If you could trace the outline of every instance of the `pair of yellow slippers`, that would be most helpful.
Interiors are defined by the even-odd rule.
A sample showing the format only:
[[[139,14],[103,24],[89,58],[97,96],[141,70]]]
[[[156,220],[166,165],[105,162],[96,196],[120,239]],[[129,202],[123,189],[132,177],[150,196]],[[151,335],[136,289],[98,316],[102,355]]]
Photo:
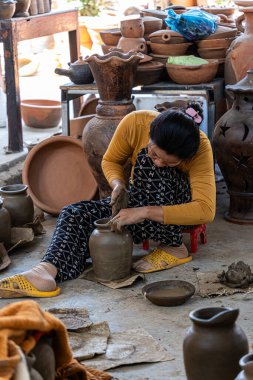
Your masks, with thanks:
[[[23,275],[19,274],[4,279],[0,281],[0,298],[17,298],[30,297],[41,298],[54,297],[60,295],[60,288],[58,287],[54,290],[49,292],[41,291],[37,290]],[[134,264],[134,269],[141,273],[148,273],[165,270],[180,265],[184,264],[192,260],[192,257],[190,256],[181,259],[174,256],[166,252],[160,248],[155,248],[153,251]],[[141,262],[145,264],[145,263],[150,264],[150,269],[138,269],[138,263],[141,264]]]

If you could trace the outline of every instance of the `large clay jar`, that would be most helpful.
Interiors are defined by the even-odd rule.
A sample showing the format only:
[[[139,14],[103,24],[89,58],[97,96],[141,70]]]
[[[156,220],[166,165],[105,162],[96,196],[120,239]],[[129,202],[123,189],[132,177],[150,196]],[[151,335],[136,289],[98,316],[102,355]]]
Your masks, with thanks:
[[[253,380],[253,353],[250,353],[241,358],[239,363],[242,369],[242,370],[236,378],[235,380]]]
[[[253,68],[253,54],[249,53],[253,51],[253,7],[239,8],[244,14],[238,18],[236,22],[237,26],[240,31],[244,31],[244,33],[237,37],[231,44],[226,56],[225,67],[225,84],[233,84],[243,79],[249,69]],[[242,23],[245,17],[245,29],[243,28]]]
[[[8,247],[10,246],[11,238],[11,221],[9,213],[3,206],[3,201],[0,197],[0,242],[3,242],[6,247]]]
[[[125,115],[135,110],[131,97],[131,91],[133,86],[135,74],[137,70],[138,64],[143,57],[142,53],[130,52],[126,54],[116,51],[114,51],[103,56],[95,54],[86,59],[89,64],[98,88],[100,99],[96,109],[96,116],[89,121],[84,128],[83,137],[84,150],[99,188],[100,199],[112,193],[110,187],[102,172],[101,164],[102,158],[110,142],[116,128],[119,123]]]
[[[34,210],[33,202],[30,197],[27,193],[27,185],[19,184],[13,185],[7,185],[0,188],[0,194],[3,199],[3,205],[8,211],[10,215],[11,219],[11,226],[21,226],[33,222]]]
[[[120,28],[122,36],[128,38],[142,38],[144,35],[144,27],[143,20],[140,18],[135,18],[137,19],[132,19],[122,20],[120,23]]]
[[[89,242],[90,253],[93,263],[93,268],[96,279],[102,282],[108,282],[125,278],[129,275],[131,271],[132,259],[133,243],[131,235],[125,228],[120,232],[115,232],[111,231],[111,227],[108,223],[109,219],[102,219],[95,222],[96,229],[92,232]]]
[[[232,380],[237,376],[240,370],[239,363],[240,358],[248,352],[248,343],[247,338],[242,330],[235,322],[239,313],[239,309],[234,309],[222,307],[208,307],[196,310],[190,313],[190,318],[194,325],[188,329],[183,343],[184,361],[187,378],[189,380]]]
[[[227,91],[233,95],[233,103],[232,108],[225,113],[218,121],[215,128],[213,140],[213,144],[215,155],[227,185],[230,201],[229,210],[224,217],[231,222],[243,224],[253,224],[253,146],[252,142],[253,136],[253,71],[252,69],[247,72],[246,77],[235,85],[230,85],[226,86]]]

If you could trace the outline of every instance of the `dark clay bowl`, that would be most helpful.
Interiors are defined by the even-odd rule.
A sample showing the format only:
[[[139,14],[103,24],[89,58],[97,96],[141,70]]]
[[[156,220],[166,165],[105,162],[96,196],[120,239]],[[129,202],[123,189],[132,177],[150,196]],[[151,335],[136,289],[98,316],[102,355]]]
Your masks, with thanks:
[[[145,298],[146,298],[154,304],[161,306],[177,306],[182,304],[186,302],[195,292],[195,287],[190,283],[185,281],[175,280],[168,280],[166,281],[162,281],[151,283],[147,285],[142,288],[142,292]]]

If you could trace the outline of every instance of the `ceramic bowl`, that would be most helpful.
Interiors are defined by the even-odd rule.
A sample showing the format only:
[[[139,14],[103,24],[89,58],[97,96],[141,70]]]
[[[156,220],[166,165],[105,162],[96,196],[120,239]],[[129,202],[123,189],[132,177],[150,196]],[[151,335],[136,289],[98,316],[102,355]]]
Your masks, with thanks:
[[[205,64],[193,66],[186,66],[182,65],[166,64],[166,68],[169,76],[175,83],[182,84],[198,84],[211,82],[214,79],[218,69],[219,61],[212,59],[208,59],[209,64]]]
[[[21,112],[24,123],[29,127],[38,128],[50,128],[57,127],[61,120],[61,102],[59,101],[43,99],[30,99],[26,100],[21,100]]]
[[[227,50],[227,48],[202,48],[197,50],[200,57],[204,59],[218,59],[225,58]]]
[[[0,2],[0,20],[7,19],[8,19],[12,18],[15,12],[16,8],[16,2],[11,1],[8,1],[4,2]]]
[[[164,66],[162,63],[154,61],[150,61],[150,62],[139,64],[137,70],[135,77],[134,84],[134,86],[141,85],[149,85],[160,81],[164,70]]]
[[[215,32],[210,35],[205,39],[207,40],[216,39],[220,39],[234,37],[237,35],[238,29],[236,28],[232,28],[225,26],[218,25],[218,26]]]
[[[154,59],[152,60],[162,63],[165,67],[168,59],[168,55],[158,55],[150,53],[150,56]]]
[[[193,44],[189,43],[171,44],[164,44],[154,43],[150,42],[150,46],[153,54],[164,55],[176,56],[185,54],[189,46]]]
[[[175,280],[168,280],[166,281],[160,281],[148,284],[142,288],[142,292],[145,298],[146,298],[151,302],[156,305],[161,306],[176,306],[184,304],[195,292],[195,287],[190,283],[185,281]]]
[[[104,44],[107,45],[117,46],[118,43],[121,36],[121,34],[120,29],[109,29],[107,30],[103,30],[100,32],[100,36]]]
[[[208,40],[201,40],[196,42],[197,46],[201,49],[204,48],[208,49],[206,48],[227,48],[230,46],[234,39],[234,37],[229,37],[231,38],[214,39]]]

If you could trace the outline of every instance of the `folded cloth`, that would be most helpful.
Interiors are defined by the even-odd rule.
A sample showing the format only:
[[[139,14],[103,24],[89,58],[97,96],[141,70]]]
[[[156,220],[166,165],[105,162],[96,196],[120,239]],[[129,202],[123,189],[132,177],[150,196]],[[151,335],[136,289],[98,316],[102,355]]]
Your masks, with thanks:
[[[20,356],[18,352],[17,346],[20,346],[26,355],[36,346],[36,339],[33,333],[39,331],[51,335],[56,364],[56,373],[55,378],[61,380],[65,379],[92,380],[109,380],[112,376],[104,372],[83,366],[75,360],[68,342],[68,338],[66,329],[63,323],[49,312],[43,311],[35,301],[28,300],[10,304],[0,309],[0,380],[10,380],[14,373],[17,364],[20,360]]]

